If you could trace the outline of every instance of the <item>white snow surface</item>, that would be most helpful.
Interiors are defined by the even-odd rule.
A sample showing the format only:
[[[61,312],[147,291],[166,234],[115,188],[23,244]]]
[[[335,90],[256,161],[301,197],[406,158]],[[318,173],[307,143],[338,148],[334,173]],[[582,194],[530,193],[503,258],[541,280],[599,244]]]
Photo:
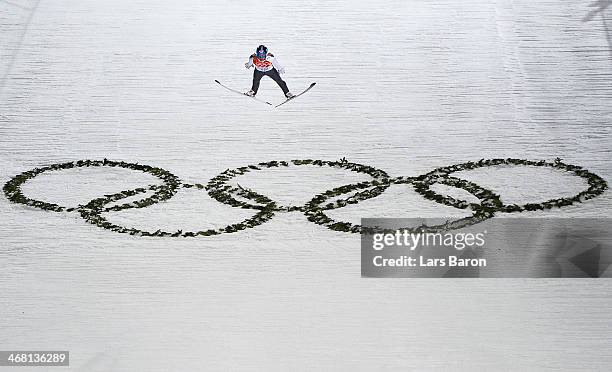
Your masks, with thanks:
[[[337,160],[342,158],[383,169],[392,176],[416,176],[440,166],[484,158],[564,159],[612,181],[612,10],[609,1],[516,0],[480,1],[225,1],[13,0],[0,2],[0,182],[38,166],[83,159],[121,160],[165,168],[185,182],[203,184],[224,170],[271,160],[312,159]],[[71,371],[307,370],[523,370],[562,369],[606,370],[612,361],[609,339],[612,332],[610,282],[605,280],[507,279],[455,280],[361,279],[359,235],[336,232],[308,222],[301,212],[279,213],[269,223],[237,233],[190,239],[133,237],[104,230],[83,221],[76,213],[54,213],[14,204],[0,197],[0,242],[0,344],[3,349],[70,349]],[[182,189],[174,198],[151,207],[104,214],[111,222],[152,231],[219,228],[254,215],[252,210],[229,207],[210,198],[204,190]],[[159,182],[146,174],[121,169],[93,168],[44,174],[24,185],[26,195],[71,207],[106,194]],[[522,203],[573,195],[586,187],[582,179],[548,169],[514,167],[477,170],[456,174],[498,192],[505,202]],[[297,166],[251,172],[234,180],[283,204],[302,204],[320,192],[369,177],[337,169]],[[252,72],[243,65],[258,44],[266,44],[287,69],[284,79],[295,94],[316,80],[313,90],[276,110],[227,91],[213,82],[215,78],[236,89],[249,90]],[[398,184],[377,198],[328,213],[335,218],[358,223],[361,217],[466,216],[466,212],[425,200],[408,186]],[[612,209],[612,196],[608,193],[576,206],[525,216],[608,217]],[[283,94],[271,79],[263,78],[258,98],[281,103]]]

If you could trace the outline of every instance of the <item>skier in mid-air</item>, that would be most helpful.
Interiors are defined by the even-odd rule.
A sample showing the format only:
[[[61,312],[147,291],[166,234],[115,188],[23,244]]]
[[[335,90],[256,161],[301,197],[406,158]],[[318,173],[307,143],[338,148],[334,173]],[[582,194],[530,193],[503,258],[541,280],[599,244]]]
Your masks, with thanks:
[[[253,76],[252,89],[245,93],[248,96],[254,97],[257,93],[261,80],[263,76],[268,76],[274,80],[281,88],[287,99],[293,98],[294,96],[289,90],[286,84],[279,75],[284,73],[284,69],[272,53],[268,53],[268,48],[263,45],[259,45],[256,50],[256,52],[250,56],[248,62],[244,64],[247,69],[254,66],[255,68]]]

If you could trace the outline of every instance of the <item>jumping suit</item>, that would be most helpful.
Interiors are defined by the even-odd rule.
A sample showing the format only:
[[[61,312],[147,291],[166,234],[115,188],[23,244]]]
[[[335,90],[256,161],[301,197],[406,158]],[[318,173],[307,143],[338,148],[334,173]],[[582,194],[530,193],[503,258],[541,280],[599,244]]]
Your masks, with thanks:
[[[280,76],[279,71],[284,71],[283,67],[280,64],[275,58],[273,54],[268,53],[265,59],[258,59],[255,53],[249,57],[248,65],[251,65],[255,67],[252,86],[251,90],[256,94],[263,76],[268,76],[276,82],[286,95],[289,91],[287,85]]]

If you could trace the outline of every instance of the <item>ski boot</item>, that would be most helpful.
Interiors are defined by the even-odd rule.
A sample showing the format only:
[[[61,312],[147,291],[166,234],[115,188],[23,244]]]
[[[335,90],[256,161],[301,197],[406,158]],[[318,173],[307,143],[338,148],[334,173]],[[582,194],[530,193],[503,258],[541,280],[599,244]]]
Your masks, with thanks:
[[[243,93],[247,96],[251,97],[255,97],[255,95],[256,93],[252,90],[247,91],[249,92]]]
[[[287,92],[285,95],[285,96],[287,99],[291,99],[295,97],[295,95],[290,92]]]

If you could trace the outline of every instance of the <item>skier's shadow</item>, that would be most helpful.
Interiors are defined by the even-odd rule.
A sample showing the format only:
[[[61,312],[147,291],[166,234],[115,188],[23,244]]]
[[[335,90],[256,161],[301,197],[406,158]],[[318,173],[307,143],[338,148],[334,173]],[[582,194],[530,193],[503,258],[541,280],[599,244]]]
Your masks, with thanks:
[[[588,6],[594,8],[594,9],[590,11],[583,17],[582,22],[588,22],[592,20],[599,14],[601,17],[602,22],[606,35],[606,39],[608,44],[611,60],[612,58],[612,35],[610,31],[612,27],[608,26],[608,22],[605,15],[605,10],[612,5],[612,0],[598,0],[588,5]]]

